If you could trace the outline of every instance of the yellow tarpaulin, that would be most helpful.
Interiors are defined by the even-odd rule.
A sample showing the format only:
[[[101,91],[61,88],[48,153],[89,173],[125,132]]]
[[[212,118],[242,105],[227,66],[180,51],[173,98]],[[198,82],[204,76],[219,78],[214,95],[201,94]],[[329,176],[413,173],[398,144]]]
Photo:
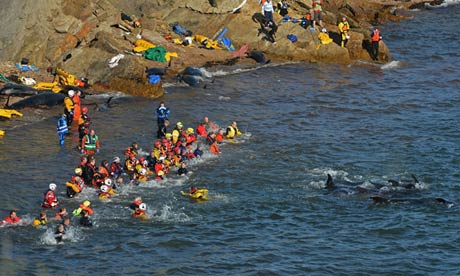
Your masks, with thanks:
[[[175,52],[167,52],[165,55],[165,59],[169,62],[172,56],[173,57],[178,58],[178,54]]]
[[[154,44],[148,41],[141,39],[137,40],[136,40],[134,44],[136,46],[133,49],[134,52],[142,52],[150,48],[154,48],[155,46]]]
[[[0,116],[3,117],[10,118],[14,115],[21,117],[23,116],[23,114],[15,110],[11,109],[0,109]]]

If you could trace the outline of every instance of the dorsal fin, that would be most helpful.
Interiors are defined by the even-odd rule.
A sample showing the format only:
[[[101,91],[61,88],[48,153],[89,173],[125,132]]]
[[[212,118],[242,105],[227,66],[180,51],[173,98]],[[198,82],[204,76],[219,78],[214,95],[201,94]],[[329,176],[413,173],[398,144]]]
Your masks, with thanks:
[[[389,203],[390,200],[384,197],[380,196],[371,196],[371,198],[374,202],[375,203]]]
[[[330,190],[335,188],[336,187],[331,175],[329,174],[327,174],[328,177],[326,183],[326,189],[329,189]]]

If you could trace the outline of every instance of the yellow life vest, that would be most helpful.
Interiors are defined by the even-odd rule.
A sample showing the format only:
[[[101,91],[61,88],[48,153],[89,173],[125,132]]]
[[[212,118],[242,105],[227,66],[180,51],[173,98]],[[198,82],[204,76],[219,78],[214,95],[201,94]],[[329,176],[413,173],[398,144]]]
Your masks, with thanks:
[[[68,112],[70,112],[74,110],[74,104],[72,100],[73,99],[68,98],[70,97],[65,97],[64,101],[65,107]]]
[[[175,129],[172,132],[172,141],[174,145],[176,144],[179,138],[180,134],[179,130]]]
[[[348,22],[343,22],[343,21],[339,23],[338,26],[340,32],[344,33],[348,32],[348,31],[350,28]]]

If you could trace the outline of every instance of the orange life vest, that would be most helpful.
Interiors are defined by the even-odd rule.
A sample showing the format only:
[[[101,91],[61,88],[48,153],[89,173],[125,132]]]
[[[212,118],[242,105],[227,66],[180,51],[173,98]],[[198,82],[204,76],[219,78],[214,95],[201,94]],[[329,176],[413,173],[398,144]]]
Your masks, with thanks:
[[[373,32],[372,38],[372,42],[376,42],[380,41],[380,33],[378,29],[375,29]]]

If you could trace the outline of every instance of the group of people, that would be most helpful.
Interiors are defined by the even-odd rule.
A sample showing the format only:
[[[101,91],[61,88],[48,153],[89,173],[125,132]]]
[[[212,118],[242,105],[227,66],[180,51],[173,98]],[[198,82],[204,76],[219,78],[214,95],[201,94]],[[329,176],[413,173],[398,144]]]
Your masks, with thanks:
[[[80,90],[75,91],[70,89],[64,99],[64,111],[57,122],[57,130],[60,146],[64,145],[65,141],[65,137],[68,133],[74,121],[78,126],[79,143],[78,147],[82,154],[90,155],[99,152],[100,148],[99,139],[91,125],[91,121],[88,112],[88,107],[84,106],[81,106],[81,98],[83,95]]]
[[[123,152],[125,156],[124,162],[120,157],[114,157],[111,163],[104,159],[97,166],[96,155],[99,151],[99,140],[92,129],[82,137],[80,163],[74,168],[72,176],[65,184],[67,198],[78,198],[84,189],[94,189],[100,200],[106,200],[117,194],[116,190],[121,185],[136,185],[142,182],[150,180],[162,181],[167,174],[174,171],[179,176],[188,174],[187,162],[195,158],[199,158],[204,154],[206,144],[210,154],[221,154],[219,145],[226,140],[233,140],[242,134],[238,127],[237,122],[233,121],[225,130],[220,128],[206,117],[194,128],[190,127],[186,128],[182,122],[177,122],[172,130],[168,131],[170,111],[162,101],[156,110],[158,127],[157,136],[153,149],[144,157],[138,144],[134,142]],[[93,223],[90,216],[94,214],[90,200],[84,200],[77,209],[68,214],[66,208],[61,207],[54,217],[59,221],[55,233],[56,242],[60,242],[65,238],[65,234],[70,225],[70,214],[79,217],[79,224],[83,227],[91,227]],[[54,183],[50,183],[43,196],[42,209],[38,217],[34,219],[33,225],[38,226],[48,224],[47,210],[55,209],[61,206],[56,192],[59,187]],[[136,197],[129,207],[133,210],[132,216],[136,218],[149,219],[146,214],[147,206],[140,197]],[[83,107],[78,119],[79,125],[85,128],[90,126],[91,122],[87,113],[89,111]],[[0,224],[18,224],[21,220],[13,209],[8,216]],[[196,193],[196,188],[192,187],[189,194]],[[61,117],[66,119],[67,115]]]
[[[321,32],[319,32],[319,37],[321,41],[325,40],[320,38],[327,35],[327,40],[332,42],[328,35],[328,32],[323,24],[323,16],[324,2],[321,0],[313,0],[311,10],[307,12],[304,18],[301,18],[300,23],[301,26],[306,29],[311,26],[312,30],[316,30],[316,26],[319,25]],[[260,0],[259,3],[262,8],[262,14],[265,18],[261,24],[261,32],[264,32],[268,41],[275,43],[275,36],[278,26],[275,22],[273,16],[275,9],[272,0]],[[369,52],[372,59],[378,62],[379,42],[382,38],[378,28],[372,28],[370,36],[370,47]],[[350,38],[350,25],[345,16],[343,16],[337,26],[340,39],[340,46],[345,48]],[[283,17],[287,16],[289,14],[287,0],[282,0],[277,3],[276,7],[279,14]]]

